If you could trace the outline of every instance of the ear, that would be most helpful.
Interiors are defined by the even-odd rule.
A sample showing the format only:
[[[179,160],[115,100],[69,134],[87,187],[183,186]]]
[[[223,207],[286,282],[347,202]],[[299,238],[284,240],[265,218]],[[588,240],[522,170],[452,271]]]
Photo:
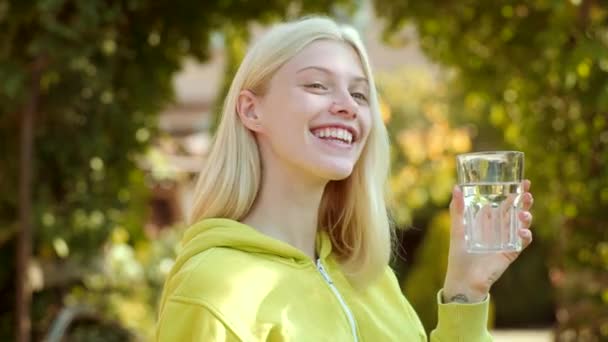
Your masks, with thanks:
[[[261,119],[258,114],[257,111],[259,103],[257,96],[253,92],[249,90],[242,90],[239,94],[237,101],[236,108],[238,114],[241,121],[245,127],[254,132],[260,132],[262,128]]]

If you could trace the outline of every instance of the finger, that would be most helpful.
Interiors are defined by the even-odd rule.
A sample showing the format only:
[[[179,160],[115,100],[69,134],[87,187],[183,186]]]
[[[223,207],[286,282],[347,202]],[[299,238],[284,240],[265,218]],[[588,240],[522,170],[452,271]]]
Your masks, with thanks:
[[[517,195],[515,194],[508,194],[505,200],[502,201],[500,205],[500,211],[502,212],[503,216],[509,214],[514,204],[517,199]]]
[[[474,230],[472,228],[473,240],[478,241],[489,241],[494,234],[495,233],[493,228],[492,221],[493,215],[496,215],[493,210],[490,204],[486,204],[481,207],[476,214],[475,219]]]
[[[455,231],[462,232],[464,228],[464,198],[460,187],[456,185],[453,189],[452,194],[452,199],[450,203],[449,208],[451,220],[452,229]]]
[[[531,193],[527,192],[523,194],[523,209],[527,211],[529,211],[531,208],[534,202],[534,199]]]
[[[528,229],[520,229],[518,233],[522,240],[522,246],[523,248],[527,248],[532,242],[533,241],[533,237],[532,232]]]
[[[519,216],[519,218],[522,223],[523,228],[528,229],[531,225],[533,219],[533,215],[530,212],[526,211],[521,211],[518,216]]]
[[[525,179],[523,182],[523,188],[524,192],[529,192],[531,185],[531,181],[529,179]]]
[[[463,210],[464,212],[464,200],[462,192],[459,186],[457,185],[453,188],[452,195],[452,199],[449,206],[451,215],[458,215],[462,216]]]

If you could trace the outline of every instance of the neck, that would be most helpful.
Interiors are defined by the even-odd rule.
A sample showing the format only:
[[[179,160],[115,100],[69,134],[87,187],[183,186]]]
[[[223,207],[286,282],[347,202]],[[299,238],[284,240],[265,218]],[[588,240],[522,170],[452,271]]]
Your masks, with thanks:
[[[327,182],[313,181],[306,182],[304,177],[295,170],[278,163],[264,163],[260,188],[253,206],[242,222],[269,236],[287,243],[299,249],[314,260],[316,256],[315,246],[318,220],[318,210],[325,186]]]

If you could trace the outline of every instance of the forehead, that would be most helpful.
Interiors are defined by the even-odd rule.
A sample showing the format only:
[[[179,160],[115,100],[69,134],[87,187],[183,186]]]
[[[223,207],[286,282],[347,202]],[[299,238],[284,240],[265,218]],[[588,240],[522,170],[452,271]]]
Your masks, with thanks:
[[[285,64],[282,69],[291,74],[296,73],[302,69],[311,70],[319,70],[315,68],[326,69],[337,75],[341,75],[353,78],[363,78],[365,75],[359,56],[356,51],[352,46],[345,42],[329,40],[318,40],[311,43],[305,47],[296,55]],[[306,69],[310,67],[316,67],[314,68]]]

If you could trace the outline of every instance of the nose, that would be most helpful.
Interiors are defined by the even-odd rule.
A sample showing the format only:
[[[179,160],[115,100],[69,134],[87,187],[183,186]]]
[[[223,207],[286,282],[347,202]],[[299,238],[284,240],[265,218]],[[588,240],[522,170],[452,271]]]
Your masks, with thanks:
[[[357,117],[358,105],[352,97],[349,92],[346,92],[346,95],[336,96],[330,108],[330,112],[335,115],[341,116],[348,119],[354,119]]]

